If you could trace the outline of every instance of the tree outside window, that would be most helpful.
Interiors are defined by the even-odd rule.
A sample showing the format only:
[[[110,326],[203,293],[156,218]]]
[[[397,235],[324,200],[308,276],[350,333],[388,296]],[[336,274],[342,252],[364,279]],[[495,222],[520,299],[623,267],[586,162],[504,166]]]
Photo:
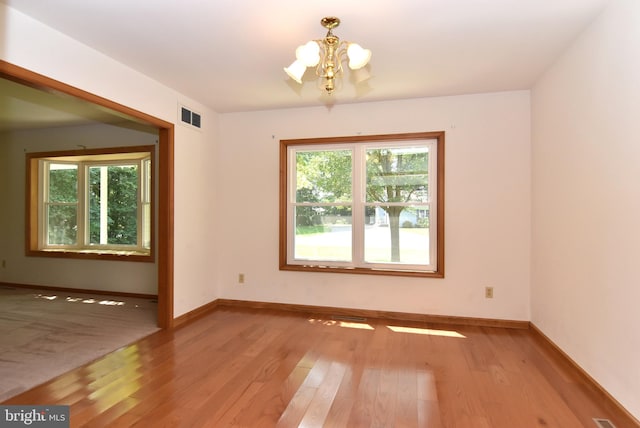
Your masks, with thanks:
[[[138,164],[133,165],[89,166],[89,243],[93,245],[137,245],[138,231],[138,189],[139,185]]]

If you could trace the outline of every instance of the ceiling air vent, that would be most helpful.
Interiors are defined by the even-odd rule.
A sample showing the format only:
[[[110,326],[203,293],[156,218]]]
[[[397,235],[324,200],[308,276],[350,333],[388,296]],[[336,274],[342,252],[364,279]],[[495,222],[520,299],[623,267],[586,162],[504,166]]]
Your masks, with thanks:
[[[593,418],[593,420],[598,428],[616,428],[615,426],[610,420],[606,419]]]
[[[195,112],[190,109],[183,106],[179,106],[179,118],[182,123],[200,129],[201,127],[201,115]]]

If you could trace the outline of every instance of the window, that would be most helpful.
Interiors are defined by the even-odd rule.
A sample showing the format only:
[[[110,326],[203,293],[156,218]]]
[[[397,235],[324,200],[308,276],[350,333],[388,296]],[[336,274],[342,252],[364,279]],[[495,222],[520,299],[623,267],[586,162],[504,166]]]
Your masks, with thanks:
[[[152,161],[154,154],[154,146],[27,154],[28,182],[28,255],[49,256],[66,256],[92,258],[126,257],[130,260],[151,261],[152,234]]]
[[[281,173],[280,184],[280,268],[284,270],[300,270],[437,277],[444,277],[444,132],[420,133],[294,140],[282,140],[280,150]]]

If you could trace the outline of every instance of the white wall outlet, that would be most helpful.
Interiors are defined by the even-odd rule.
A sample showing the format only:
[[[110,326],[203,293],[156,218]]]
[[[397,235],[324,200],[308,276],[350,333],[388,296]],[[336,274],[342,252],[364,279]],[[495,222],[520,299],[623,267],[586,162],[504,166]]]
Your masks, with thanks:
[[[240,284],[244,284],[245,280],[245,276],[244,273],[239,273],[238,278],[238,283]]]

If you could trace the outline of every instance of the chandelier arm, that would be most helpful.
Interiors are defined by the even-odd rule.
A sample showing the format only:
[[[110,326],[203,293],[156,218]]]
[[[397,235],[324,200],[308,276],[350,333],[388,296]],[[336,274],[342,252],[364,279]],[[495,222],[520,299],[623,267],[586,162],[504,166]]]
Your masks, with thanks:
[[[335,51],[336,65],[336,74],[342,73],[343,71],[343,64],[344,56],[346,53],[349,42],[345,41],[340,41],[339,45],[338,46]]]
[[[324,66],[326,54],[324,42],[324,39],[316,39],[311,41],[317,43],[320,48],[320,59],[315,67],[315,74],[319,77],[324,77],[324,76],[322,72]]]

